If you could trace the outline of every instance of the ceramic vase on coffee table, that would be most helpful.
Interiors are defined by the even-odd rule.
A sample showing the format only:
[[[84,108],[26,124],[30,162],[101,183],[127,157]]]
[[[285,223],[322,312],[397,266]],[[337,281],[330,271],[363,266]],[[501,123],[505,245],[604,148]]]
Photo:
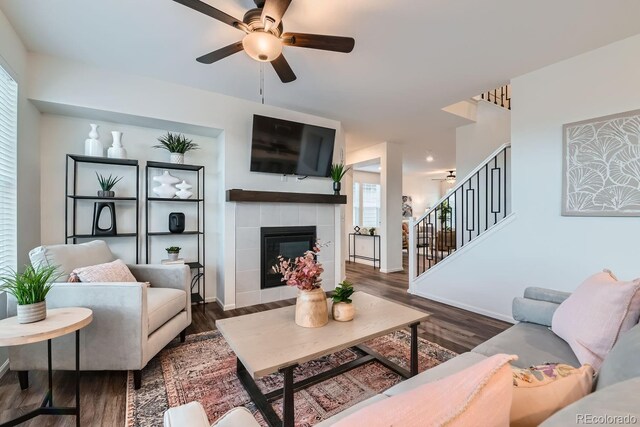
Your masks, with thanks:
[[[296,301],[295,320],[296,324],[303,327],[312,328],[322,327],[328,323],[328,308],[326,296],[324,290],[321,288],[317,288],[312,290],[300,290]]]

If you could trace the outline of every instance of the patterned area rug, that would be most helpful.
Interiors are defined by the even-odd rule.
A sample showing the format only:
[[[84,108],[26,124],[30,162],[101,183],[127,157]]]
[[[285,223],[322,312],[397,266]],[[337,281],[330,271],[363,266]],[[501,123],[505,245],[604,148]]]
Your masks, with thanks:
[[[134,391],[132,371],[128,373],[126,427],[162,426],[162,417],[166,409],[193,401],[202,402],[211,423],[234,407],[244,406],[251,410],[262,426],[266,424],[236,376],[236,362],[235,355],[219,332],[213,331],[188,336],[185,343],[173,342],[151,360],[143,372],[142,388]],[[400,382],[403,378],[378,363],[373,362],[295,393],[296,426],[311,426]],[[400,365],[407,367],[410,350],[410,333],[403,331],[399,331],[371,340],[365,344]],[[296,381],[327,370],[358,357],[352,350],[344,350],[301,365],[295,372]],[[457,355],[453,352],[420,338],[419,343],[419,364],[421,372]],[[282,387],[282,375],[274,374],[256,381],[264,393]],[[280,399],[273,404],[276,411],[280,416],[282,403]]]

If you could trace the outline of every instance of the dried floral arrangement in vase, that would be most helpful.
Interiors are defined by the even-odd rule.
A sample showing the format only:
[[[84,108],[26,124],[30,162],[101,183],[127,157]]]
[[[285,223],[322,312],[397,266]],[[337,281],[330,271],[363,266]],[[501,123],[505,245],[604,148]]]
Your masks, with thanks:
[[[297,257],[293,260],[278,256],[278,263],[273,267],[273,271],[283,275],[281,280],[289,286],[293,286],[299,288],[299,294],[297,298],[296,305],[295,321],[299,326],[315,328],[323,326],[328,323],[328,307],[325,293],[321,287],[321,275],[324,270],[322,266],[317,260],[317,256],[320,251],[320,246],[316,243],[312,250],[306,251],[303,256]]]

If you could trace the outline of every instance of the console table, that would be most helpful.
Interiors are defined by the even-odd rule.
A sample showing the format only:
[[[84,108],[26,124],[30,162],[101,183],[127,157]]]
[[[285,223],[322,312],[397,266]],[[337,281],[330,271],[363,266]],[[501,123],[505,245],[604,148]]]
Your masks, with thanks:
[[[353,261],[354,263],[356,259],[362,259],[372,261],[375,270],[377,262],[377,268],[379,269],[381,264],[381,260],[380,256],[381,252],[381,239],[380,235],[375,235],[355,233],[349,233],[349,262]],[[356,254],[356,236],[360,236],[365,237],[372,238],[373,248],[373,257],[370,257]],[[376,257],[376,242],[378,251]]]
[[[23,414],[16,418],[1,424],[0,427],[6,427],[15,426],[40,415],[76,415],[76,426],[80,426],[80,371],[79,338],[80,330],[92,322],[92,310],[85,308],[71,307],[67,308],[48,309],[46,320],[27,324],[19,324],[15,316],[0,321],[0,347],[15,346],[47,341],[48,367],[48,390],[40,406],[34,410]],[[53,398],[51,340],[75,331],[75,384],[76,398],[75,407],[55,407]]]

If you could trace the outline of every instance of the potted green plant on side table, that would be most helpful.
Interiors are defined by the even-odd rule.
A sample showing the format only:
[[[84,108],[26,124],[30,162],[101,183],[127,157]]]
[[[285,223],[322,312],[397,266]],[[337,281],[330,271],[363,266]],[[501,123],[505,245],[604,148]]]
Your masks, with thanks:
[[[180,253],[181,247],[173,246],[166,248],[169,260],[173,261],[177,261]]]
[[[37,322],[46,319],[46,303],[45,299],[52,286],[52,282],[59,276],[56,274],[57,268],[56,266],[39,267],[27,266],[23,273],[13,272],[0,278],[0,289],[15,297],[17,301],[17,322],[23,324]]]
[[[168,131],[167,134],[158,138],[159,144],[154,146],[153,148],[164,149],[170,152],[170,162],[174,164],[184,164],[184,154],[189,151],[199,149],[199,146],[190,139],[181,134],[174,134]]]
[[[332,298],[333,302],[332,307],[332,315],[335,321],[345,322],[353,320],[355,313],[355,309],[350,298],[354,292],[353,284],[346,280],[338,284],[334,291]]]

